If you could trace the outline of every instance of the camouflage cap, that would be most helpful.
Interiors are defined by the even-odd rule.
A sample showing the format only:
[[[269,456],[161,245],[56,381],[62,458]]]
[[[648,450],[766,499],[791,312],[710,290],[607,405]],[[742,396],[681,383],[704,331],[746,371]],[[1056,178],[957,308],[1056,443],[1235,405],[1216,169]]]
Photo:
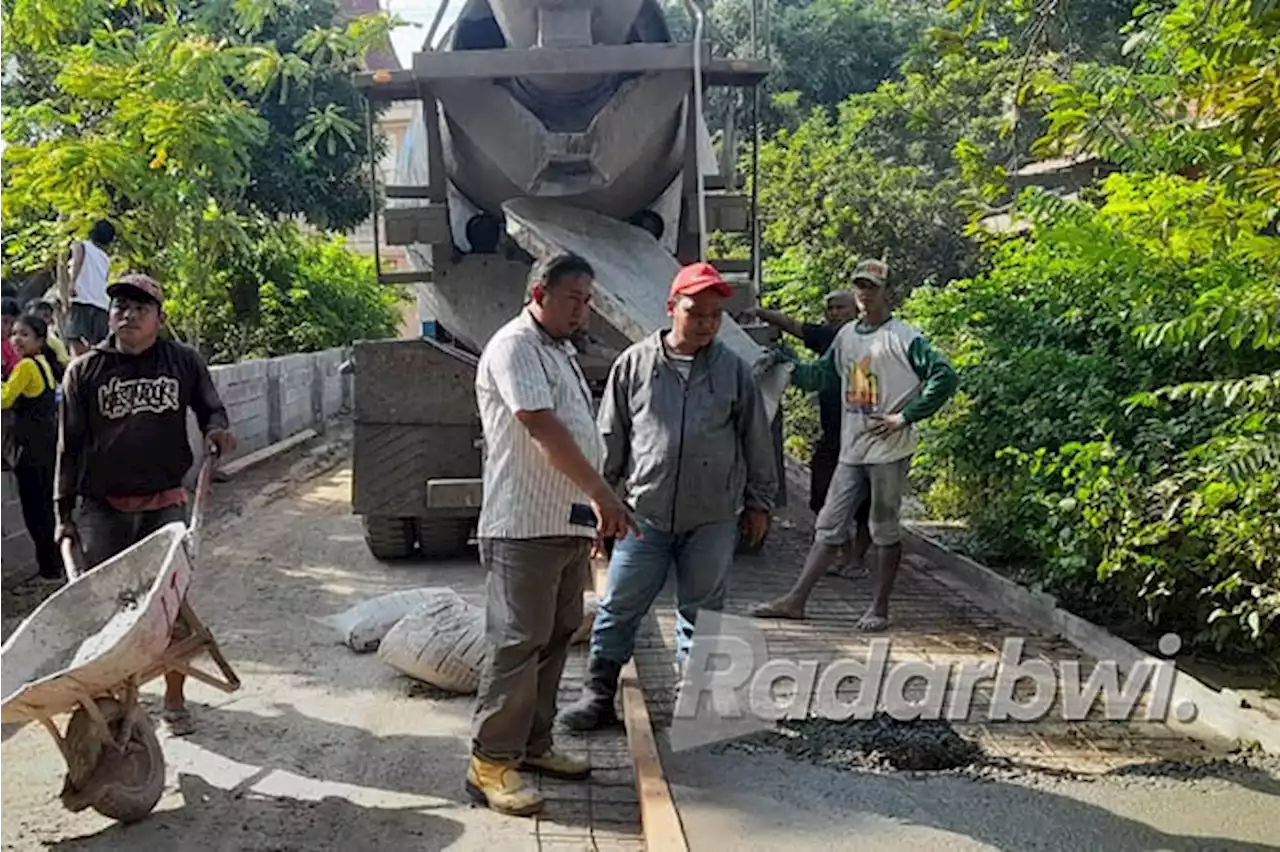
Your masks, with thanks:
[[[869,281],[881,287],[887,286],[888,280],[888,266],[884,261],[873,259],[864,259],[857,264],[853,276],[854,281],[861,279]]]

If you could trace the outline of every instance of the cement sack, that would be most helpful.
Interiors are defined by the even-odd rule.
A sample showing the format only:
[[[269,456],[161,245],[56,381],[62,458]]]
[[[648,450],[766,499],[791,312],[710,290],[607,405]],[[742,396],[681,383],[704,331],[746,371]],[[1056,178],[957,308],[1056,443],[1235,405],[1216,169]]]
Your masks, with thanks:
[[[468,603],[450,589],[439,591],[392,627],[383,639],[377,653],[381,660],[406,675],[448,691],[466,694],[477,691],[481,670],[488,648],[484,627],[484,609]]]
[[[598,599],[594,591],[589,590],[584,593],[582,622],[571,638],[571,644],[574,645],[589,641],[591,636],[598,610]]]
[[[380,642],[394,625],[407,615],[425,603],[435,600],[443,592],[453,593],[446,586],[399,591],[361,602],[340,613],[314,619],[336,631],[340,642],[358,653],[367,653],[377,650]]]

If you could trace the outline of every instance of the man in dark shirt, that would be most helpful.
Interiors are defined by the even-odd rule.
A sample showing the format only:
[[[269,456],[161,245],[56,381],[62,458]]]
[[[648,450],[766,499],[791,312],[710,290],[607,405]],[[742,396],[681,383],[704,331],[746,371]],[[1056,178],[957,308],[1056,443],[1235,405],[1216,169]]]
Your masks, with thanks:
[[[235,450],[227,414],[201,356],[190,346],[157,338],[164,320],[163,291],[159,283],[145,275],[132,274],[119,279],[108,286],[110,336],[71,364],[64,378],[60,410],[55,502],[58,519],[57,542],[70,538],[81,550],[90,569],[172,522],[186,522],[187,495],[181,482],[193,463],[187,428],[187,410],[194,412],[208,447],[222,456]],[[167,672],[164,719],[173,735],[189,734],[192,723],[184,702],[184,675]]]
[[[780,312],[759,308],[748,309],[745,318],[757,318],[801,340],[815,355],[822,356],[834,341],[839,330],[848,322],[857,318],[857,304],[851,292],[841,290],[829,293],[824,300],[824,324],[801,322]],[[840,452],[840,431],[843,409],[840,390],[835,389],[819,392],[820,434],[810,462],[811,478],[810,508],[816,515],[822,508]],[[858,528],[852,548],[846,551],[832,573],[843,574],[860,566],[862,558],[870,544],[868,521],[869,501],[857,511]]]

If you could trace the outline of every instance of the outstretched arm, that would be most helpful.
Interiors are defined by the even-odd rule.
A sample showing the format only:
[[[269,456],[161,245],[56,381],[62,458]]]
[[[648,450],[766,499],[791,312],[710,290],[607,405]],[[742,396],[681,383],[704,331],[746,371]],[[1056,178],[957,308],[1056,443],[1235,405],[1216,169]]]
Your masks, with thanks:
[[[229,417],[208,368],[198,353],[192,350],[190,354],[195,384],[191,405],[202,433],[208,443],[212,443],[223,458],[235,451],[236,442],[229,429]]]
[[[797,388],[809,392],[839,391],[841,383],[836,361],[836,347],[831,345],[818,360],[803,362],[795,362],[791,381]]]
[[[797,338],[804,338],[803,324],[792,318],[780,312],[762,308],[754,308],[744,312],[747,317],[755,317]]]

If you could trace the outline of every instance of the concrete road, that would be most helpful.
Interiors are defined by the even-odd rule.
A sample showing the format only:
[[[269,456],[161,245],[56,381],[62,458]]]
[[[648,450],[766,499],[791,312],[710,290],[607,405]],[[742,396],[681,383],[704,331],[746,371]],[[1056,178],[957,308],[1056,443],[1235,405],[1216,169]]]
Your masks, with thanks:
[[[1047,777],[1012,780],[940,775],[930,777],[847,771],[816,766],[773,755],[718,754],[707,750],[663,754],[663,760],[691,849],[776,850],[827,852],[834,850],[937,852],[956,850],[1136,850],[1247,852],[1280,849],[1280,777],[1247,769],[1192,781],[1136,777],[1064,782]]]
[[[58,800],[65,770],[53,740],[40,726],[27,725],[3,744],[3,848],[7,850],[345,850],[539,850],[548,837],[585,839],[594,849],[640,849],[633,779],[625,762],[606,770],[614,784],[612,801],[590,803],[583,784],[565,786],[540,820],[509,818],[469,805],[463,792],[473,697],[433,693],[400,676],[373,655],[358,655],[337,644],[333,632],[312,620],[383,592],[430,585],[451,586],[473,601],[483,595],[483,575],[475,561],[390,566],[376,562],[364,548],[360,519],[350,514],[350,477],[339,453],[326,471],[308,470],[304,451],[301,465],[286,462],[248,482],[219,486],[217,506],[190,599],[244,682],[242,691],[228,696],[197,683],[187,689],[199,730],[185,739],[161,738],[168,766],[167,788],[155,814],[137,825],[122,827],[89,810],[73,815]],[[5,590],[6,627],[11,628],[23,603],[19,591]],[[159,705],[158,681],[148,689],[145,700],[154,711]],[[610,807],[613,824],[600,823]]]

